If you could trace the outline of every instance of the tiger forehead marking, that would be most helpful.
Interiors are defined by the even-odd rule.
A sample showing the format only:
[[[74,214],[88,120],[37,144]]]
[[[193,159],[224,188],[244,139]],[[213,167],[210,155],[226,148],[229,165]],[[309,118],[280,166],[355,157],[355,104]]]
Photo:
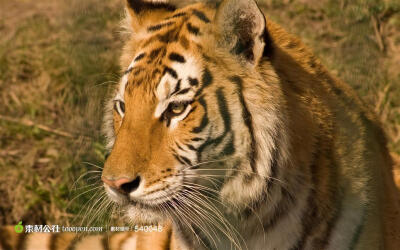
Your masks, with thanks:
[[[180,11],[173,13],[157,24],[151,24],[137,35],[141,40],[138,46],[142,52],[136,53],[130,65],[126,68],[125,75],[137,74],[136,75],[150,73],[152,78],[160,74],[170,73],[173,77],[180,68],[187,69],[180,67],[176,68],[169,66],[174,62],[176,66],[179,62],[185,66],[193,64],[193,54],[188,56],[192,57],[192,61],[185,62],[189,48],[192,54],[194,49],[199,49],[197,37],[202,26],[207,25],[210,21],[206,13],[200,10],[190,8],[186,10]],[[139,65],[135,66],[136,61]],[[198,46],[192,46],[196,44]]]
[[[184,12],[180,11],[169,16],[159,23],[148,25],[141,37],[145,37],[138,47],[140,51],[136,53],[121,79],[119,95],[122,100],[126,89],[128,93],[135,90],[134,86],[139,86],[144,83],[148,85],[146,88],[152,90],[159,103],[157,104],[154,115],[158,119],[171,102],[188,102],[193,101],[196,91],[199,87],[199,77],[202,71],[202,60],[193,49],[199,50],[202,47],[198,44],[201,26],[210,23],[210,20],[203,11],[196,9],[189,9]],[[190,112],[190,107],[186,112]],[[192,50],[188,51],[192,46]]]

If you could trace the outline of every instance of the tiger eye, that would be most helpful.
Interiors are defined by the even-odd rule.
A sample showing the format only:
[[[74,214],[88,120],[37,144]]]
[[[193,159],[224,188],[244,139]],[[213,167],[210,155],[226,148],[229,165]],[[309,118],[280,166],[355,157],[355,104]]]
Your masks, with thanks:
[[[180,114],[185,110],[186,106],[184,103],[173,103],[171,104],[171,108],[170,110],[173,114],[178,115]]]

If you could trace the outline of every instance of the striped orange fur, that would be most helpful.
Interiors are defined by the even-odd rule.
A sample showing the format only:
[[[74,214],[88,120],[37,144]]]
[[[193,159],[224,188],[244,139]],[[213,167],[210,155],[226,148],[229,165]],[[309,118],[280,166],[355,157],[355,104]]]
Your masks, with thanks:
[[[116,234],[110,237],[117,242],[132,240],[137,249],[267,249],[397,249],[400,244],[399,194],[394,184],[391,170],[392,162],[387,150],[385,137],[375,116],[349,86],[330,74],[312,52],[298,39],[268,19],[268,10],[260,10],[254,0],[194,1],[151,1],[127,0],[126,28],[132,33],[124,46],[121,59],[122,77],[111,98],[106,112],[104,129],[109,141],[110,155],[105,163],[102,178],[109,197],[123,207],[128,223],[154,224],[168,221],[172,223],[171,229],[158,234]],[[10,238],[14,245],[30,241]],[[119,243],[105,249],[126,249]],[[105,238],[98,236],[97,245]]]

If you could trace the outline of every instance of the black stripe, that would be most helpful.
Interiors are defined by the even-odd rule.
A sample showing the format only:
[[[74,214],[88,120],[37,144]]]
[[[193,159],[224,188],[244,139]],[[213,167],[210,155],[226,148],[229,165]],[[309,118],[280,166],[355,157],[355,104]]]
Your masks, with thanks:
[[[206,23],[210,23],[210,21],[204,13],[198,10],[193,10],[193,14],[201,20]]]
[[[52,250],[57,250],[57,239],[60,234],[58,233],[52,233],[50,237],[49,245],[49,249]]]
[[[213,81],[213,77],[211,73],[208,68],[205,68],[203,73],[202,76],[202,84],[200,88],[198,90],[195,96],[199,96],[202,92],[204,88],[208,87]]]
[[[15,249],[18,250],[24,250],[28,247],[26,245],[28,236],[30,235],[28,234],[23,232],[18,235],[18,240],[17,245]]]
[[[216,63],[215,59],[211,58],[211,57],[204,53],[202,55],[205,61],[209,62]]]
[[[201,122],[199,126],[192,129],[191,133],[198,133],[202,132],[204,128],[208,125],[209,122],[208,115],[207,105],[203,97],[200,97],[198,101],[200,105],[202,105],[204,110],[204,114]]]
[[[329,242],[330,237],[332,233],[333,229],[336,224],[337,220],[340,215],[341,211],[341,205],[343,204],[340,204],[339,209],[338,207],[334,214],[327,223],[327,224],[323,237],[319,240],[318,244],[322,247],[319,249],[323,249],[326,248],[326,247]]]
[[[275,148],[273,152],[272,151],[272,156],[270,165],[271,167],[271,173],[269,177],[265,179],[266,183],[266,187],[261,196],[257,201],[251,204],[249,208],[245,209],[243,213],[245,217],[249,217],[253,212],[259,210],[265,203],[268,199],[268,195],[270,194],[270,190],[272,189],[272,185],[276,183],[276,178],[278,174],[278,152],[277,148],[279,148],[279,147],[276,141],[274,141]]]
[[[166,118],[166,126],[169,127],[171,122],[171,119]],[[164,117],[166,116],[162,116],[159,118]]]
[[[324,194],[325,201],[316,202],[317,189],[322,185],[321,180],[318,179],[318,170],[324,166],[317,165],[322,161],[318,160],[322,157],[325,159],[332,159],[331,155],[333,154],[331,151],[333,141],[324,141],[323,145],[319,139],[314,147],[315,147],[316,151],[312,153],[314,158],[310,167],[311,179],[312,187],[307,201],[308,203],[308,207],[302,217],[302,233],[301,237],[291,249],[295,250],[304,249],[308,239],[319,227],[326,225],[325,230],[317,232],[323,236],[312,241],[312,248],[319,249],[324,249],[328,243],[334,226],[337,221],[337,219],[340,215],[342,206],[342,197],[338,194],[338,190],[330,188],[328,194]],[[333,161],[324,163],[331,171],[329,177],[329,184],[323,184],[332,187],[337,187],[337,164]],[[329,213],[325,208],[329,208],[333,212]]]
[[[168,19],[175,18],[179,17],[186,16],[186,13],[185,12],[181,12],[181,13],[174,14],[173,16],[168,18]]]
[[[268,220],[264,222],[263,223],[263,228],[266,232],[271,229],[274,228],[277,222],[282,219],[288,215],[290,210],[296,208],[296,205],[297,201],[292,194],[289,193],[286,189],[287,188],[280,187],[281,193],[281,198],[274,211],[272,216],[268,218]]]
[[[227,155],[231,155],[235,152],[234,141],[234,134],[231,134],[231,135],[228,142],[226,144],[223,150],[222,151],[222,155],[226,156]]]
[[[225,134],[231,130],[231,120],[230,113],[228,107],[227,101],[225,97],[223,92],[223,88],[218,88],[218,90],[216,92],[217,99],[220,113],[223,119],[224,127],[224,134]]]
[[[197,36],[198,35],[200,35],[199,30],[199,28],[195,26],[194,27],[191,23],[187,23],[187,25],[186,25],[189,32]]]
[[[143,83],[144,79],[142,78],[138,79],[135,79],[134,84],[137,86],[141,85]],[[139,73],[138,71],[137,73]]]
[[[193,145],[189,144],[185,144],[186,147],[193,151],[196,151],[196,149]]]
[[[141,0],[128,0],[129,7],[135,12],[138,13],[145,10],[164,9],[168,11],[173,11],[176,9],[173,6],[165,3],[155,2],[148,2]]]
[[[192,86],[198,86],[199,83],[197,79],[195,78],[188,77],[189,84]]]
[[[180,63],[184,63],[186,62],[185,58],[181,55],[177,53],[172,52],[169,56],[169,59],[173,61],[176,61]]]
[[[182,95],[187,93],[192,89],[190,88],[186,88],[181,90],[177,93],[175,94],[177,95]]]
[[[128,68],[126,71],[124,71],[123,75],[129,74],[133,69],[133,67]]]
[[[167,66],[165,66],[164,70],[164,74],[168,73],[169,74],[174,78],[177,79],[178,77],[177,72],[173,69]]]
[[[248,157],[250,162],[251,169],[255,174],[257,172],[256,167],[256,160],[258,157],[258,153],[256,145],[256,142],[254,134],[254,129],[253,125],[252,116],[248,109],[247,104],[244,98],[243,93],[243,83],[242,79],[238,76],[234,76],[230,78],[230,80],[237,85],[238,89],[237,94],[238,92],[240,102],[242,106],[242,114],[243,120],[247,128],[250,135],[251,142],[250,145],[250,149],[248,153]]]
[[[136,76],[143,71],[145,70],[141,67],[135,67],[134,69],[133,67],[132,74]]]
[[[134,61],[138,61],[145,57],[146,53],[142,53],[138,55],[134,60]]]
[[[315,197],[317,192],[316,191],[318,187],[317,172],[317,167],[318,159],[320,155],[320,147],[317,142],[316,152],[313,153],[313,158],[311,165],[309,166],[309,170],[311,175],[311,179],[312,187],[309,188],[309,193],[307,199],[307,207],[304,211],[302,215],[302,232],[301,236],[293,246],[290,250],[295,250],[304,249],[307,240],[311,233],[315,228],[321,224],[323,218],[318,218],[318,208]]]
[[[218,105],[221,117],[222,117],[224,126],[224,131],[221,135],[216,138],[208,139],[202,144],[200,145],[198,149],[197,154],[199,161],[201,160],[201,154],[204,150],[204,149],[210,145],[218,145],[223,141],[226,136],[231,130],[231,120],[230,113],[228,108],[227,101],[224,95],[222,88],[218,88],[220,89],[217,89],[216,94]]]
[[[320,245],[323,247],[321,248],[325,248],[328,243],[334,227],[336,225],[337,221],[337,220],[340,216],[342,211],[342,205],[343,205],[340,201],[342,197],[338,196],[337,195],[336,202],[340,202],[339,206],[336,209],[336,210],[334,214],[330,220],[328,221],[326,230],[324,235],[321,240]]]
[[[319,213],[323,216],[320,221],[325,218],[326,224],[325,230],[322,233],[322,237],[317,240],[313,240],[313,245],[317,248],[322,249],[326,248],[326,246],[329,242],[330,237],[333,229],[336,224],[337,220],[341,215],[342,209],[342,198],[337,189],[331,189],[331,199],[333,199],[332,205],[325,206],[335,210],[331,216],[326,216],[325,214]],[[332,187],[336,187],[338,182],[337,177],[338,179],[337,172],[337,168],[333,166],[337,165],[333,159],[332,165],[334,165],[329,167],[330,171],[331,169],[331,174],[329,176],[329,182],[328,186]],[[324,154],[327,155],[332,154],[331,149],[333,148],[332,141],[328,143],[328,142],[324,141],[324,148],[325,146]],[[317,143],[315,147],[318,149],[317,153],[323,151],[319,148],[321,143]],[[333,157],[326,156],[326,158],[331,158]],[[330,152],[326,152],[327,149]],[[316,186],[320,186],[317,183]]]
[[[150,26],[146,29],[150,32],[152,32],[157,31],[163,28],[163,27],[167,27],[172,25],[173,24],[175,23],[173,22],[167,22],[165,23],[158,24],[156,25]]]
[[[168,230],[167,238],[165,244],[165,250],[171,250],[172,248],[172,230],[170,230],[172,229]]]
[[[154,60],[160,53],[163,48],[161,47],[159,48],[157,48],[151,51],[149,55],[149,60],[150,62]]]
[[[192,162],[187,158],[183,156],[179,156],[186,164],[187,165],[192,166]]]
[[[186,163],[182,160],[180,158],[177,154],[173,154],[173,155],[177,161],[181,163],[182,165],[186,165]]]
[[[306,243],[309,236],[313,229],[321,223],[319,219],[315,219],[318,218],[317,209],[317,205],[315,201],[315,197],[316,193],[314,189],[312,189],[308,197],[307,202],[308,203],[307,207],[301,217],[302,217],[302,232],[301,236],[293,246],[290,250],[297,250],[304,249]]]
[[[110,250],[109,241],[109,234],[104,234],[103,238],[102,239],[102,245],[104,250]]]
[[[159,74],[162,72],[158,69],[154,69],[151,75],[152,75],[153,79],[154,78]]]
[[[76,237],[70,242],[68,247],[67,250],[75,250],[76,245],[81,241],[82,237],[80,237],[77,235],[78,236],[74,236]]]
[[[201,141],[204,139],[202,138],[196,137],[191,139],[193,141]]]
[[[172,96],[173,95],[179,91],[180,91],[181,83],[181,79],[179,79],[176,85],[174,90],[168,97]]]
[[[189,47],[189,42],[185,36],[181,36],[179,40],[179,42],[182,46],[183,48],[188,49]]]
[[[166,32],[167,33],[157,35],[157,38],[160,42],[164,43],[168,43],[173,42],[178,40],[178,36],[179,34],[178,29],[172,29]]]

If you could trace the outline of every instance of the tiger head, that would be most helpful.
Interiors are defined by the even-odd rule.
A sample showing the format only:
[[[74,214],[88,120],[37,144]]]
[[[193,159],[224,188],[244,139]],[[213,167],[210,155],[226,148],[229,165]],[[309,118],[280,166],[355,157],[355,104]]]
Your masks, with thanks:
[[[268,62],[272,45],[267,32],[265,18],[254,0],[225,0],[220,3],[208,2],[193,4],[189,1],[149,1],[129,0],[126,7],[127,21],[131,34],[124,47],[121,63],[124,72],[115,93],[111,99],[105,120],[107,135],[111,152],[105,163],[102,176],[105,188],[111,199],[123,205],[130,220],[136,223],[157,223],[168,217],[184,215],[178,211],[190,209],[202,211],[204,204],[219,207],[211,202],[215,200],[234,211],[242,209],[259,197],[268,184],[264,179],[273,175],[273,166],[278,154],[275,139],[283,128],[282,120],[284,115],[280,110],[282,92],[278,87],[276,74]],[[282,134],[279,140],[286,140]]]

